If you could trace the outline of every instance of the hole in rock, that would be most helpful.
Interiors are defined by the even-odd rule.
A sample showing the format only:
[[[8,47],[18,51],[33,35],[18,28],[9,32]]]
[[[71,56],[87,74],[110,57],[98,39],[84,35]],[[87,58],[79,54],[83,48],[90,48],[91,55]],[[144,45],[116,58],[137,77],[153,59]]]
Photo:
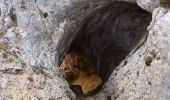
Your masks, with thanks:
[[[99,91],[104,83],[106,82],[113,71],[119,64],[134,48],[138,47],[142,39],[147,36],[148,32],[147,31],[147,27],[151,20],[151,14],[141,9],[137,5],[125,2],[115,2],[112,4],[97,10],[89,15],[84,21],[84,23],[73,41],[61,65],[60,66],[65,78],[69,83],[72,90],[78,95],[90,95]]]

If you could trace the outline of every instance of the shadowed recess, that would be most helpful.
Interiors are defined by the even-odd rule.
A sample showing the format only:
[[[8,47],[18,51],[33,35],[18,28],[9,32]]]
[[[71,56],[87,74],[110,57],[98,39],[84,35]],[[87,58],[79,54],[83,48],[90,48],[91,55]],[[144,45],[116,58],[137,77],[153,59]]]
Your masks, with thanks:
[[[125,2],[115,2],[112,4],[95,11],[89,16],[84,20],[84,24],[82,28],[78,32],[76,37],[72,43],[68,52],[60,67],[61,67],[64,76],[70,85],[72,90],[78,95],[82,94],[87,95],[95,93],[98,89],[100,87],[106,82],[113,71],[119,64],[135,47],[139,46],[141,39],[147,36],[148,32],[147,31],[147,27],[151,20],[151,14],[141,9],[137,5]]]

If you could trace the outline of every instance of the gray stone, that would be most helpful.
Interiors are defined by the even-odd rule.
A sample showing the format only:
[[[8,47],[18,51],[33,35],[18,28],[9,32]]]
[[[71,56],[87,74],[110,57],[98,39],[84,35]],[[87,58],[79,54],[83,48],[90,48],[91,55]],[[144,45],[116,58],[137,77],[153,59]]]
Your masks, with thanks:
[[[59,66],[61,63],[71,44],[77,35],[78,31],[83,27],[86,18],[87,18],[96,11],[100,11],[100,9],[114,3],[115,0],[0,0],[0,99],[10,100],[29,99],[35,100],[40,99],[47,100],[51,99],[68,100],[77,98],[75,95],[70,89],[68,84],[63,77],[59,70]],[[113,99],[122,100],[132,99],[151,100],[168,100],[170,96],[169,84],[170,62],[170,37],[169,33],[170,15],[168,8],[159,5],[159,1],[147,0],[118,0],[121,1],[125,1],[135,3],[143,9],[152,13],[152,20],[148,28],[149,34],[146,42],[138,49],[134,52],[132,52],[127,56],[128,64],[123,65],[124,60],[113,72],[101,91],[97,94],[91,97],[92,99],[103,100],[109,96],[116,97]],[[150,53],[153,49],[157,54],[149,67],[145,65],[145,58],[153,55]]]

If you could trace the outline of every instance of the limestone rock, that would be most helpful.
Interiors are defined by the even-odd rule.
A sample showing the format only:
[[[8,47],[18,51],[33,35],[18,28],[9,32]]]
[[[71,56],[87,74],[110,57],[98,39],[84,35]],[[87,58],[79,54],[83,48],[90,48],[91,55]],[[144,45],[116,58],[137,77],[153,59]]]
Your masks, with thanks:
[[[100,11],[100,9],[109,5],[113,4],[116,0],[0,0],[0,99],[11,100],[18,100],[22,99],[27,100],[40,100],[38,99],[47,100],[52,99],[67,100],[74,100],[76,97],[69,87],[69,84],[67,83],[59,69],[59,66],[62,62],[72,42],[75,38],[78,32],[85,23],[85,19],[96,11]],[[135,3],[143,9],[152,13],[152,20],[148,28],[149,34],[146,42],[138,49],[126,58],[126,64],[121,63],[114,71],[107,82],[99,93],[91,97],[92,99],[101,100],[105,100],[107,97],[119,100],[125,100],[129,99],[138,100],[168,100],[170,97],[170,80],[169,82],[170,74],[170,34],[169,36],[170,28],[170,15],[169,8],[160,5],[158,0],[118,0],[121,1],[125,1]],[[145,58],[152,55],[153,59],[149,66],[145,66]]]
[[[170,96],[169,83],[169,79],[168,81],[170,71],[169,58],[168,54],[170,49],[169,48],[169,27],[168,29],[169,23],[169,17],[168,19],[170,13],[167,9],[163,8],[158,8],[154,10],[152,22],[148,28],[149,32],[149,35],[147,40],[145,44],[133,54],[131,55],[127,58],[128,62],[124,67],[123,65],[123,61],[119,66],[112,74],[110,78],[106,84],[105,85],[103,90],[97,95],[96,94],[96,99],[104,100],[108,97],[106,96],[110,96],[114,99],[121,100],[133,99],[134,100],[152,100],[150,99],[159,100],[167,100]],[[153,61],[152,61],[150,66],[145,65],[145,59],[149,56],[150,56],[154,57]],[[153,49],[156,55],[155,57],[153,54]]]
[[[160,0],[136,0],[137,4],[142,8],[146,10],[146,11],[153,12],[154,9],[160,6]]]

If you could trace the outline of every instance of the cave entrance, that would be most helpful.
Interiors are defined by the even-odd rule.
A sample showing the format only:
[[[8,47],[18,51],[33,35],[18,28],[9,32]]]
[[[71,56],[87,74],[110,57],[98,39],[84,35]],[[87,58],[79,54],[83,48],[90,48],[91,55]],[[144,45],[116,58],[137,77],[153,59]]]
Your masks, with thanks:
[[[66,79],[70,85],[72,90],[78,95],[81,94],[88,95],[92,93],[100,87],[105,83],[113,71],[119,64],[135,47],[139,45],[139,41],[144,38],[148,34],[147,27],[151,20],[151,14],[141,9],[137,5],[125,2],[114,2],[114,3],[98,10],[94,12],[84,20],[84,23],[81,28],[71,45],[68,52],[65,57],[61,66],[62,71]]]

